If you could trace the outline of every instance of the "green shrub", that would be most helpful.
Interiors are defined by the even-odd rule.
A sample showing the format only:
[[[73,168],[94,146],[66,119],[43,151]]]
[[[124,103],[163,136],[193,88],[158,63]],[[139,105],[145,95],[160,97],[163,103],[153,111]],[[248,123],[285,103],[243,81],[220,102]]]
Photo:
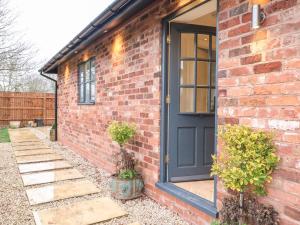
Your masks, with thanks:
[[[212,175],[217,175],[223,182],[226,188],[242,193],[248,190],[253,191],[259,195],[266,195],[265,184],[266,182],[270,182],[272,178],[271,174],[279,162],[279,157],[275,155],[276,150],[272,140],[272,135],[262,131],[256,131],[248,127],[235,125],[227,125],[219,130],[219,134],[224,143],[224,148],[218,158],[213,155]]]
[[[118,177],[122,179],[132,179],[136,177],[137,173],[135,170],[135,164],[136,162],[134,158],[134,153],[128,153],[124,148],[124,144],[126,144],[129,140],[133,138],[136,133],[136,128],[132,125],[125,123],[115,121],[110,124],[108,128],[108,132],[111,137],[113,141],[115,141],[119,144],[120,148],[120,152],[114,154],[113,157],[116,168],[116,172]]]
[[[129,180],[133,179],[137,176],[137,172],[133,169],[127,169],[129,170],[125,170],[119,173],[118,176],[119,178]]]
[[[116,141],[121,147],[125,144],[132,138],[133,138],[136,133],[136,128],[132,125],[115,121],[111,123],[108,128],[108,131],[113,141]]]
[[[55,123],[54,122],[51,128],[51,129],[55,130],[57,128],[57,124]]]

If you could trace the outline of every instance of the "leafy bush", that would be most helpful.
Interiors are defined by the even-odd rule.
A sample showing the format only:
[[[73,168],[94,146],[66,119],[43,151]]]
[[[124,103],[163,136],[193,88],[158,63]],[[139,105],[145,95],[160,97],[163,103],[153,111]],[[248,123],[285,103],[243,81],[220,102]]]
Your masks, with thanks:
[[[242,193],[248,190],[253,191],[259,195],[266,195],[265,184],[266,182],[270,182],[272,178],[271,174],[279,162],[279,157],[275,155],[276,150],[273,143],[271,134],[261,131],[256,131],[248,127],[235,125],[227,125],[219,131],[221,139],[224,141],[224,148],[219,157],[213,156],[212,175],[217,175],[223,182],[226,188]]]
[[[118,177],[121,179],[123,179],[130,180],[135,178],[136,176],[137,178],[137,172],[133,169],[128,169],[130,170],[125,170],[119,173]]]
[[[222,224],[218,221],[214,220],[211,224],[212,225],[220,225]]]
[[[51,129],[55,130],[57,128],[57,124],[55,123],[54,122],[51,128]]]
[[[132,125],[126,124],[128,123],[123,123],[114,121],[109,125],[108,130],[109,133],[112,139],[118,143],[120,147],[120,152],[114,154],[114,161],[116,168],[117,176],[122,179],[132,179],[136,177],[137,173],[135,170],[135,163],[134,154],[132,153],[128,153],[123,147],[129,140],[133,138],[136,133],[136,128]]]
[[[132,125],[126,124],[128,123],[123,123],[115,121],[111,123],[108,128],[108,131],[112,139],[113,140],[117,142],[121,147],[129,141],[136,133],[136,128]]]

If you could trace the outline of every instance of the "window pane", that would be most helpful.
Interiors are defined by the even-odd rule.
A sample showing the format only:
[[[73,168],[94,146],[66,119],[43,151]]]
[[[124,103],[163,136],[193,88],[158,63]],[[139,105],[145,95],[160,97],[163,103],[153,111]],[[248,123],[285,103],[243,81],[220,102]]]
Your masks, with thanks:
[[[95,59],[92,59],[91,62],[91,79],[92,81],[95,80],[95,71],[96,73],[95,68]]]
[[[90,61],[87,61],[85,64],[86,71],[85,72],[85,82],[89,82],[90,78]]]
[[[196,35],[189,33],[181,33],[181,57],[195,57],[195,53],[194,36]]]
[[[95,100],[95,82],[91,82],[91,101],[94,102]]]
[[[80,97],[80,102],[84,102],[84,83],[81,83],[80,86],[80,91],[79,89],[80,93],[79,95]]]
[[[213,112],[215,111],[215,98],[216,94],[215,93],[215,89],[213,89],[215,88],[211,89],[211,100],[210,109],[211,107],[210,111]]]
[[[85,86],[85,102],[90,102],[90,83],[86,83]]]
[[[193,61],[181,61],[181,71],[180,80],[180,84],[184,85],[185,84],[194,84],[194,80],[195,66],[195,62]]]
[[[79,66],[79,81],[80,83],[84,82],[84,64],[83,64]]]
[[[185,112],[194,112],[194,88],[180,88],[180,112],[184,113]]]
[[[216,36],[212,36],[212,59],[216,59]]]
[[[209,63],[207,62],[202,61],[198,61],[197,64],[197,85],[209,85],[209,81],[208,77],[209,73]]]
[[[217,63],[213,62],[211,64],[211,85],[214,86],[215,86],[215,82],[216,72],[216,64]]]
[[[209,36],[207,35],[202,34],[198,34],[197,37],[197,58],[204,59],[209,59]]]
[[[208,93],[209,89],[207,88],[197,88],[197,99],[196,103],[197,107],[196,112],[204,113],[209,112],[209,111],[207,107],[208,107]]]

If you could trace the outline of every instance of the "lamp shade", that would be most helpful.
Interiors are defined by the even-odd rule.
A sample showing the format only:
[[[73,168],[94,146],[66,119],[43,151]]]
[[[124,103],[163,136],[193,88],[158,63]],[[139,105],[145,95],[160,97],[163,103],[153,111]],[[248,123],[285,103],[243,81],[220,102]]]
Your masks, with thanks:
[[[261,17],[260,12],[261,14],[261,9],[259,4],[256,4],[252,6],[252,29],[258,29],[260,27],[261,21]]]

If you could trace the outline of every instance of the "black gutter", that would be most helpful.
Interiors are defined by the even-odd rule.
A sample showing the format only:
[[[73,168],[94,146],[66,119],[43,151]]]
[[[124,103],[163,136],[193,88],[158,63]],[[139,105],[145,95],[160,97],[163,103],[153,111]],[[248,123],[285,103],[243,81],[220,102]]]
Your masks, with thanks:
[[[58,123],[56,122],[58,122],[57,118],[58,120],[58,115],[57,111],[58,107],[58,100],[57,96],[58,98],[57,91],[58,89],[57,80],[54,79],[48,76],[41,71],[40,70],[40,75],[55,83],[55,123],[56,127],[55,132],[55,141],[57,141],[58,137],[58,131],[57,133],[58,127]]]

